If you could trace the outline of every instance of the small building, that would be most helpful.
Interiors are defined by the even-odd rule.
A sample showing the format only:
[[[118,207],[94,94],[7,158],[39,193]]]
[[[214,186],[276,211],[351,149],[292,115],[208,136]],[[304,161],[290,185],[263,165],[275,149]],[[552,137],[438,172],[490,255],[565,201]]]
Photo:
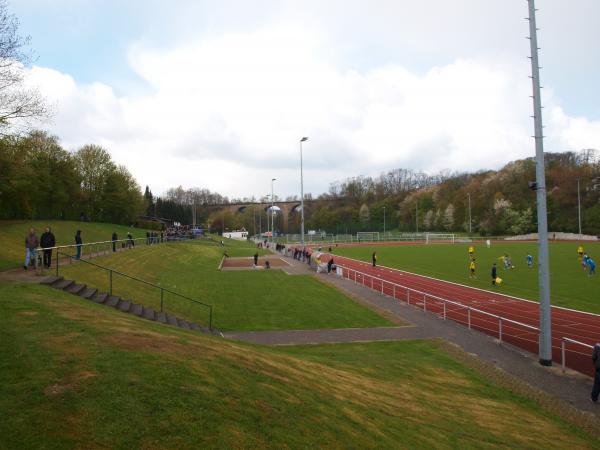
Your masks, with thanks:
[[[238,230],[234,231],[227,231],[222,234],[223,237],[226,238],[240,240],[247,240],[248,236],[248,232],[245,230]]]

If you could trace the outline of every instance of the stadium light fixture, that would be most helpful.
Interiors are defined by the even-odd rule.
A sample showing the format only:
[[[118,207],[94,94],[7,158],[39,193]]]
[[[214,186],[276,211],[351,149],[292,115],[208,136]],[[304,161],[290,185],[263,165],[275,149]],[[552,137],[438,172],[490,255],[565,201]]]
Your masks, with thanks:
[[[303,152],[302,143],[308,140],[308,137],[302,137],[300,141],[300,160],[301,182],[301,244],[303,248],[305,244],[304,231],[304,205],[303,182]]]

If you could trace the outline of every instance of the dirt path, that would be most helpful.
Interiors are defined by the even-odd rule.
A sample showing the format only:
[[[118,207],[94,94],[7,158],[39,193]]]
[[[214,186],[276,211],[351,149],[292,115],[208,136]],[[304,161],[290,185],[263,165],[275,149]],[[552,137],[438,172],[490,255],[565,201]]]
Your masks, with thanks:
[[[260,331],[223,333],[225,338],[234,339],[257,344],[270,345],[291,345],[337,343],[367,342],[382,341],[394,341],[408,339],[420,339],[434,337],[421,327],[406,326],[406,327],[349,328],[343,329],[292,330],[276,331]]]

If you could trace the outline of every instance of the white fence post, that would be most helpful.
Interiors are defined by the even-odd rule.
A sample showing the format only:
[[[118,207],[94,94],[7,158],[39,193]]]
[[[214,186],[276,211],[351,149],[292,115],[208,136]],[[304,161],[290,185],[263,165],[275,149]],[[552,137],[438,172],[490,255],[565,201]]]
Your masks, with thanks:
[[[426,294],[423,294],[423,311],[426,311]]]
[[[471,330],[471,309],[469,306],[467,310],[468,312],[468,329]]]
[[[410,305],[410,289],[407,288],[407,304]]]
[[[503,318],[499,317],[499,342],[502,343],[502,319]]]
[[[446,303],[444,300],[443,305],[443,319],[446,320]]]
[[[564,338],[561,338],[561,360],[562,372],[565,373],[565,368],[566,364],[565,357],[565,342]]]

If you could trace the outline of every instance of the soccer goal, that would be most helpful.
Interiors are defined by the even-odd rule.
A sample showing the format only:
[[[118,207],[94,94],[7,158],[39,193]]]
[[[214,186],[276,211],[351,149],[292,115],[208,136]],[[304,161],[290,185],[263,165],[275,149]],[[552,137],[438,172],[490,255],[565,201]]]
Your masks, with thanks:
[[[450,233],[446,234],[447,233],[426,233],[425,237],[426,243],[427,244],[438,242],[439,243],[443,242],[455,244],[455,235]]]
[[[357,241],[360,242],[368,242],[379,241],[380,239],[379,232],[357,232],[356,237]]]

